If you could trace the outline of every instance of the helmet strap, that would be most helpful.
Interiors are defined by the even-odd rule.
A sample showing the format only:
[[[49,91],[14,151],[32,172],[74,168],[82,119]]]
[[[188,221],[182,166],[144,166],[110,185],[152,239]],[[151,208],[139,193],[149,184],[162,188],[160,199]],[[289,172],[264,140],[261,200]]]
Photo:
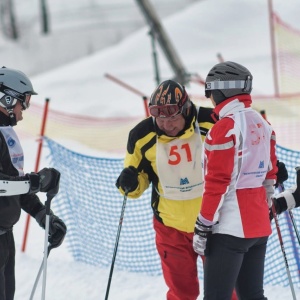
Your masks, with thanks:
[[[251,76],[247,76],[246,80],[245,81],[245,85],[243,91],[243,92],[250,93],[252,89],[252,80]]]
[[[11,109],[6,109],[9,115],[10,124],[11,126],[15,126],[17,123],[16,116],[13,112],[13,108]]]
[[[221,90],[212,90],[211,92],[213,96],[213,98],[216,104],[217,105],[224,101],[224,99],[225,101],[227,97],[225,96]]]

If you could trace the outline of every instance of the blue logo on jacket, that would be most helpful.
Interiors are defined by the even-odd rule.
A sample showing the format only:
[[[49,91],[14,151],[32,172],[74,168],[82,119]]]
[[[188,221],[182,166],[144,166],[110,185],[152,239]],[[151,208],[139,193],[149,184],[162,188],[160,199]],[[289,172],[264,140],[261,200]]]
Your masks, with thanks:
[[[7,145],[10,147],[12,147],[16,144],[15,140],[11,137],[9,137],[7,141]]]
[[[189,182],[188,178],[181,178],[180,181],[180,185],[190,184],[189,183]]]
[[[264,161],[260,161],[258,168],[264,168]]]

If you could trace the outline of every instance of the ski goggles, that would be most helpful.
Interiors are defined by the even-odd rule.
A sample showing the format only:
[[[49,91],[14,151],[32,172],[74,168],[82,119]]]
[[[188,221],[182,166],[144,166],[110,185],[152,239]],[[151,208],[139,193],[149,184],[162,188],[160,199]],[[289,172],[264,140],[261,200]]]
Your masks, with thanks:
[[[11,108],[15,106],[17,102],[17,100],[19,100],[22,106],[23,110],[25,110],[29,108],[30,104],[31,95],[30,93],[26,93],[22,94],[2,84],[0,87],[1,106],[8,108]]]
[[[18,99],[21,103],[23,110],[25,110],[29,108],[30,106],[30,104],[31,94],[24,94],[24,99],[22,100]]]
[[[169,104],[165,105],[157,105],[149,106],[149,111],[152,116],[156,118],[156,117],[167,118],[175,116],[182,113],[182,108],[178,107],[178,105],[176,104]]]
[[[222,90],[235,89],[239,89],[244,93],[250,93],[252,89],[252,78],[251,76],[247,76],[246,80],[238,80],[220,81],[216,81],[206,82],[205,85],[205,94],[206,98],[210,98],[212,89],[213,90]]]

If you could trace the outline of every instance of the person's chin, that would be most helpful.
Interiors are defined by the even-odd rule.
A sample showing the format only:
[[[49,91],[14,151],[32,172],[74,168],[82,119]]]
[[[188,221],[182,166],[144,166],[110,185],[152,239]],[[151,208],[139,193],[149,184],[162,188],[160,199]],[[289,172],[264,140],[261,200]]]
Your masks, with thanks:
[[[176,131],[173,131],[165,132],[166,135],[171,137],[175,137],[178,133],[177,129]]]

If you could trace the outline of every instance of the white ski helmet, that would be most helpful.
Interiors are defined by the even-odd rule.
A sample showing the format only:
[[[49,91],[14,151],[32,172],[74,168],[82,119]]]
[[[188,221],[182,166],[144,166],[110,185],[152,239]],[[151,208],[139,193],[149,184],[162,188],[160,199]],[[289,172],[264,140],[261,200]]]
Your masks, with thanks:
[[[0,68],[0,106],[8,110],[13,108],[16,104],[18,99],[25,110],[29,105],[29,100],[31,95],[38,95],[33,89],[32,83],[29,79],[23,72],[16,70],[4,67]]]

